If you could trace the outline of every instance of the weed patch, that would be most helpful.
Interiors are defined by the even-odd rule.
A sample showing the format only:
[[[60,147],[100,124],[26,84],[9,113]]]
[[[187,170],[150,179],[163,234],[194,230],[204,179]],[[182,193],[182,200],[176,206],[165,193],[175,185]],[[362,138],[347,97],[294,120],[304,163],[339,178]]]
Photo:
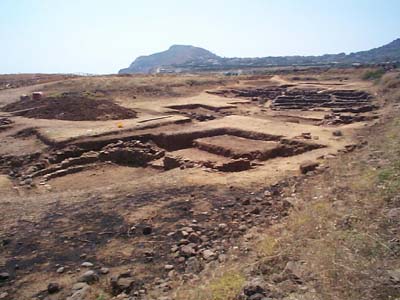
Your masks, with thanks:
[[[365,80],[377,80],[381,79],[384,74],[385,74],[385,70],[383,69],[376,69],[378,70],[373,70],[367,71],[362,75],[362,79]]]
[[[235,299],[237,295],[240,291],[243,286],[245,279],[242,274],[233,272],[234,273],[225,273],[220,277],[216,279],[210,284],[210,288],[212,296],[211,300],[231,300]]]

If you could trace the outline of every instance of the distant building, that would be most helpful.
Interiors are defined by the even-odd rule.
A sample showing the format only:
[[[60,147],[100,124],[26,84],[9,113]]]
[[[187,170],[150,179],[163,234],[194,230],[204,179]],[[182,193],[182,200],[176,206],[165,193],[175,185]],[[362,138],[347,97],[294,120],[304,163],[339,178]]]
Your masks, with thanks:
[[[160,67],[158,67],[155,72],[155,73],[160,74],[165,74],[180,73],[182,70],[179,68],[174,69],[176,68]]]

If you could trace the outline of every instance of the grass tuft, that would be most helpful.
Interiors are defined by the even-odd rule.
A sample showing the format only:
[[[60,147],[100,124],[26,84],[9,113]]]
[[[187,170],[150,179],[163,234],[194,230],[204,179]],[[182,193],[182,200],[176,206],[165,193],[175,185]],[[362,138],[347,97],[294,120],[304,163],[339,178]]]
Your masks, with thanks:
[[[244,276],[240,273],[232,272],[234,273],[225,273],[220,277],[216,279],[210,284],[210,288],[212,296],[211,300],[234,300],[241,290],[245,282]]]
[[[279,251],[279,240],[271,236],[266,236],[259,242],[256,248],[259,255],[263,257],[268,257],[276,255]]]

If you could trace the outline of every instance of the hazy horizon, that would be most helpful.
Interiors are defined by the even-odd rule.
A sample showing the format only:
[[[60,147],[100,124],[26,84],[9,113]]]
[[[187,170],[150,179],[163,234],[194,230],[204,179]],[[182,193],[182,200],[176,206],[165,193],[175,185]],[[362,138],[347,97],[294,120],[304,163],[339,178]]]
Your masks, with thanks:
[[[367,50],[384,45],[399,37],[400,19],[398,15],[400,8],[400,1],[389,0],[384,2],[370,0],[336,1],[332,4],[314,0],[298,1],[263,1],[259,0],[245,1],[137,1],[116,0],[112,2],[89,0],[84,1],[18,0],[1,0],[0,5],[0,36],[2,43],[0,69],[0,73],[70,73],[79,72],[100,74],[115,73],[120,69],[128,66],[136,57],[166,50],[173,44],[180,44],[198,46],[224,57],[252,57],[298,55],[318,55]]]

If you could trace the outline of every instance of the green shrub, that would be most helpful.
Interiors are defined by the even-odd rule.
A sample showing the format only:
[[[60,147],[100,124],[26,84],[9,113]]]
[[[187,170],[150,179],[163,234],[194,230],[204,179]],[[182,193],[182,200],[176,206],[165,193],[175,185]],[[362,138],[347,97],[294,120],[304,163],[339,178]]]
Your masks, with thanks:
[[[362,79],[365,80],[378,80],[385,74],[385,70],[381,68],[379,69],[367,71],[363,74]]]

